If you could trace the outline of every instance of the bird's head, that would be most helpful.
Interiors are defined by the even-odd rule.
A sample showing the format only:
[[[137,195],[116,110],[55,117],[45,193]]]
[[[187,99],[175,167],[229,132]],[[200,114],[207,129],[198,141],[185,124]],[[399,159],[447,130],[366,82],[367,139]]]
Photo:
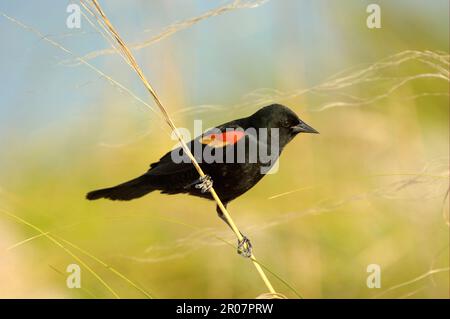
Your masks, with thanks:
[[[285,138],[287,142],[300,133],[311,133],[318,134],[319,132],[301,120],[292,110],[285,106],[278,104],[273,104],[262,108],[249,117],[252,126],[259,128],[265,128],[270,129],[275,128],[279,129],[280,138]]]

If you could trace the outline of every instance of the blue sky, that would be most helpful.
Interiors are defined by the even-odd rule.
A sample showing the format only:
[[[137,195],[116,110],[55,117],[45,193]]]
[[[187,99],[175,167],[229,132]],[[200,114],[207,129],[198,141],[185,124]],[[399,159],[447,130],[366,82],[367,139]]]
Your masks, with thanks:
[[[380,33],[369,32],[365,26],[365,8],[370,1],[321,1],[304,0],[277,1],[271,0],[257,8],[238,10],[207,19],[135,54],[163,98],[170,99],[172,94],[180,94],[187,106],[205,104],[233,104],[247,93],[259,88],[277,88],[281,81],[285,87],[310,86],[343,69],[359,63],[373,62],[397,51],[397,47],[376,46]],[[71,66],[60,63],[72,57],[37,36],[0,16],[0,35],[2,42],[0,69],[2,80],[0,91],[0,130],[3,143],[9,134],[22,134],[26,137],[54,125],[60,126],[96,112],[105,95],[110,95],[120,103],[135,104],[86,66]],[[199,15],[211,9],[225,5],[228,1],[130,1],[111,0],[101,1],[105,10],[127,41],[131,42],[142,41],[160,32],[172,23]],[[438,39],[448,39],[448,1],[399,0],[395,1],[378,1],[383,11],[383,32],[398,39],[404,48],[419,49],[431,45],[430,49],[443,49]],[[29,1],[2,1],[0,11],[36,29],[81,56],[91,51],[107,47],[107,43],[84,20],[80,30],[68,30],[65,25],[67,1]],[[148,97],[136,77],[118,56],[105,56],[90,61],[97,67],[125,85],[148,102]],[[427,32],[438,40],[416,44],[405,32],[396,34],[388,29],[397,30],[404,28],[417,28],[419,32]],[[160,79],[171,77],[167,68],[173,69],[179,91],[172,89],[173,81]],[[416,15],[418,20],[401,21]],[[137,107],[129,112],[142,112],[142,108]],[[283,71],[290,81],[283,81]]]

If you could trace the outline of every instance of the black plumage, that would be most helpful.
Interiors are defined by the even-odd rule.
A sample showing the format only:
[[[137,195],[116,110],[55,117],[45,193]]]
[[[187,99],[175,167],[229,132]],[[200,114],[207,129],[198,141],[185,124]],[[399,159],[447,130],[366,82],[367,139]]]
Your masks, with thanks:
[[[197,147],[202,150],[202,154],[215,154],[220,148],[222,162],[206,163],[198,154],[194,154],[199,161],[204,172],[212,178],[214,188],[225,205],[253,187],[265,174],[261,172],[261,168],[267,168],[275,162],[264,162],[257,156],[256,162],[250,162],[251,150],[262,151],[269,155],[272,150],[270,129],[279,128],[279,147],[276,151],[275,158],[279,156],[284,147],[299,133],[318,133],[312,128],[299,119],[297,115],[287,107],[278,104],[274,104],[265,107],[250,116],[225,123],[217,127],[220,132],[224,132],[228,129],[246,130],[253,127],[257,133],[247,133],[235,143],[230,143],[223,146],[212,146],[203,142],[202,138],[212,133],[209,131],[187,143],[192,152]],[[88,193],[86,197],[90,200],[105,198],[113,200],[130,200],[141,197],[153,191],[157,190],[164,194],[175,194],[184,193],[208,199],[212,199],[210,192],[204,192],[197,186],[200,182],[198,173],[193,165],[188,161],[176,164],[172,159],[170,151],[157,162],[150,165],[150,169],[142,175],[131,180],[113,187],[96,190]],[[245,147],[245,162],[238,162],[238,147]],[[268,129],[268,138],[264,142],[258,129]],[[180,148],[174,151],[183,154],[182,149]],[[231,157],[233,161],[229,161]]]

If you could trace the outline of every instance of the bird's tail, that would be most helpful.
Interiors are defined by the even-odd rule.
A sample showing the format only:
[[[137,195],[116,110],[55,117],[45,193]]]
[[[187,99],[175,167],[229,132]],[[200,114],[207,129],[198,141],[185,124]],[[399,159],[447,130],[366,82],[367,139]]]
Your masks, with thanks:
[[[141,176],[126,182],[113,187],[96,190],[87,193],[86,198],[89,200],[94,200],[102,198],[105,198],[113,200],[130,200],[141,197],[155,190],[156,188],[152,184],[149,176],[145,174]]]

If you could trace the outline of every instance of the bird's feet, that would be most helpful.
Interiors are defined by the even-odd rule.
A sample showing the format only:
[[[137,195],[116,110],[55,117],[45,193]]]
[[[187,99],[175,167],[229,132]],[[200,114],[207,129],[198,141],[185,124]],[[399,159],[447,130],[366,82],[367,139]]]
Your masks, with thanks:
[[[238,240],[238,245],[237,250],[238,254],[246,258],[250,258],[252,255],[252,245],[249,239],[245,236],[244,235],[242,240]]]
[[[205,193],[209,191],[213,185],[213,182],[210,176],[209,175],[206,175],[199,177],[198,182],[200,183],[195,184],[195,188],[200,189],[202,193]]]

